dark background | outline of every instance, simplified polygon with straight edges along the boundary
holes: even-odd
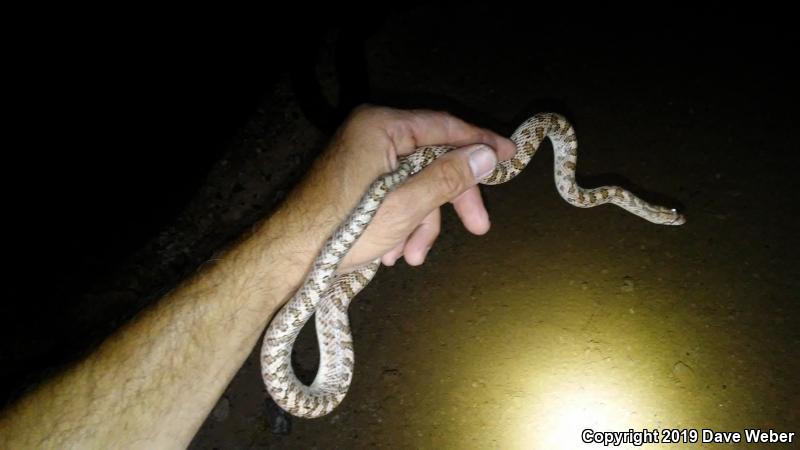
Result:
[[[269,212],[297,180],[349,109],[361,102],[444,109],[507,133],[530,111],[504,111],[499,97],[496,111],[464,106],[465,99],[438,92],[437,83],[456,83],[501,91],[507,81],[530,77],[533,85],[545,79],[560,89],[582,93],[566,102],[557,94],[532,97],[528,109],[554,108],[569,116],[576,103],[614,106],[614,96],[642,97],[642,107],[622,115],[631,127],[641,117],[671,106],[646,100],[666,100],[686,107],[680,131],[687,140],[704,140],[707,126],[736,140],[745,135],[749,144],[710,148],[694,145],[674,147],[670,162],[680,168],[682,159],[706,165],[704,170],[741,173],[746,179],[730,180],[742,190],[757,189],[737,206],[748,211],[770,205],[759,218],[778,208],[784,218],[794,217],[797,155],[793,131],[797,120],[797,32],[792,13],[761,4],[738,8],[722,4],[679,10],[665,3],[612,10],[566,3],[484,7],[454,3],[434,5],[416,2],[388,11],[311,6],[227,16],[208,11],[156,11],[116,12],[66,21],[53,17],[35,21],[35,32],[17,35],[6,69],[15,79],[5,83],[17,109],[5,148],[5,188],[8,253],[6,294],[0,305],[0,400],[10,401],[29,385],[80,355],[208,258],[214,249]],[[297,150],[300,155],[286,174],[274,166],[262,170],[278,173],[249,212],[220,226],[196,232],[193,246],[164,266],[156,262],[167,250],[158,233],[176,224],[206,183],[214,165],[245,145],[258,110],[267,124],[307,120],[322,138],[316,147]],[[761,240],[786,255],[781,270],[796,273],[796,223],[766,221],[750,227],[746,240]],[[463,34],[463,53],[432,56],[423,41]],[[704,207],[691,201],[708,186],[687,181],[675,195],[690,212]],[[411,47],[403,30],[383,28],[387,22],[405,17],[426,18],[428,25],[411,27]],[[375,89],[370,74],[391,72],[396,83]],[[318,83],[331,79],[341,101],[326,100]],[[376,34],[390,44],[367,55],[367,45]],[[298,105],[302,117],[281,114],[287,98]],[[440,66],[424,70],[430,59],[440,59]],[[799,311],[796,303],[786,314],[795,318]],[[287,79],[290,92],[277,91]],[[655,137],[666,130],[650,130]]]
[[[0,330],[5,342],[0,356],[2,403],[18,395],[23,388],[85,352],[117,326],[208,258],[214,250],[267,212],[299,178],[308,162],[277,184],[283,189],[261,207],[260,213],[212,237],[206,247],[165,269],[144,291],[126,286],[139,299],[114,307],[88,293],[106,289],[120,271],[130,270],[133,256],[157,257],[158,249],[144,248],[168,225],[173,223],[205,182],[211,168],[233,144],[237,133],[262,105],[271,105],[276,80],[287,77],[317,128],[330,134],[353,106],[368,99],[362,42],[376,25],[364,10],[356,18],[349,9],[315,7],[315,15],[295,7],[217,16],[215,11],[118,11],[92,20],[73,10],[64,12],[66,21],[54,13],[38,20],[12,48],[13,64],[7,65],[15,80],[7,86],[16,112],[8,142],[5,184],[10,229],[8,294],[0,307]],[[342,105],[328,103],[322,96],[315,68],[327,33],[334,29],[345,30],[339,38],[340,63],[348,67]],[[82,11],[92,17],[97,11]]]

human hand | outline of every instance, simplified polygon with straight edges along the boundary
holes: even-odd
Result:
[[[343,260],[339,271],[345,271],[380,257],[383,264],[391,266],[402,256],[409,265],[421,265],[439,233],[441,218],[440,207],[450,201],[467,230],[479,236],[489,230],[490,222],[477,185],[479,180],[493,170],[498,159],[509,160],[517,150],[511,141],[491,131],[471,125],[446,113],[421,110],[401,110],[379,107],[362,107],[355,111],[337,133],[331,144],[329,157],[340,162],[336,165],[342,182],[340,199],[347,209],[352,208],[368,185],[381,174],[396,170],[398,163],[398,157],[412,153],[419,147],[429,145],[448,145],[457,147],[434,162],[387,196],[371,223]]]

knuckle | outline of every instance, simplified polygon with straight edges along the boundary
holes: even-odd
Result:
[[[375,106],[368,104],[360,104],[354,108],[350,116],[355,119],[361,119],[365,117],[368,117],[374,114],[378,108]]]
[[[344,122],[342,128],[346,135],[358,135],[373,131],[376,128],[385,128],[390,125],[397,119],[397,115],[396,111],[390,108],[368,104],[362,104],[353,109]]]
[[[351,116],[352,120],[360,121],[367,120],[373,120],[377,118],[383,118],[390,114],[391,109],[382,106],[378,106],[367,103],[363,103],[355,107],[352,111]]]
[[[442,187],[444,193],[449,199],[458,195],[463,190],[464,184],[464,180],[463,171],[459,160],[455,158],[444,158],[439,160],[439,164],[435,165],[436,169],[436,175]]]
[[[363,104],[354,108],[349,115],[344,124],[349,128],[363,126],[370,123],[377,116],[380,114],[380,108],[369,104]]]
[[[352,113],[353,115],[357,115],[374,109],[377,107],[369,103],[361,103],[353,108]]]

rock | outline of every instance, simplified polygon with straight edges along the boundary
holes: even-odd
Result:
[[[632,292],[635,290],[635,286],[634,282],[632,278],[626,275],[623,279],[623,284],[622,282],[621,290],[624,292]]]
[[[227,397],[223,396],[218,402],[214,408],[211,415],[217,422],[221,422],[227,419],[229,415],[230,411],[230,403]]]
[[[682,361],[679,361],[673,365],[672,372],[673,376],[682,384],[688,386],[693,386],[696,382],[696,376],[693,369]]]
[[[384,368],[381,374],[381,381],[389,388],[396,388],[400,385],[401,379],[401,374],[399,370],[394,368]]]
[[[291,418],[288,413],[287,413],[276,404],[273,399],[268,396],[265,397],[266,415],[271,433],[277,435],[289,435],[291,432]]]

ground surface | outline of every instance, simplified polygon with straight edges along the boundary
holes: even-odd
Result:
[[[587,185],[604,181],[602,174],[616,174],[685,208],[689,223],[679,228],[658,227],[611,207],[578,211],[560,200],[553,187],[548,146],[520,177],[507,185],[483,189],[494,222],[491,233],[478,239],[463,231],[452,214],[447,214],[444,234],[424,267],[383,270],[351,309],[357,354],[356,379],[344,404],[327,418],[294,422],[291,436],[271,436],[263,418],[256,357],[249,361],[195,441],[193,447],[348,448],[358,447],[465,448],[554,448],[577,436],[566,417],[599,430],[638,428],[711,428],[725,431],[759,427],[797,431],[800,424],[797,348],[800,343],[795,255],[797,194],[791,191],[795,146],[789,136],[794,124],[788,111],[782,63],[729,35],[715,41],[697,30],[596,30],[596,42],[524,26],[510,15],[492,16],[473,10],[459,12],[448,27],[433,26],[424,8],[391,19],[367,44],[370,73],[378,97],[412,105],[416,96],[437,106],[457,104],[463,115],[508,134],[529,111],[562,106],[577,128],[581,150],[578,171]],[[299,351],[313,355],[313,339]]]

